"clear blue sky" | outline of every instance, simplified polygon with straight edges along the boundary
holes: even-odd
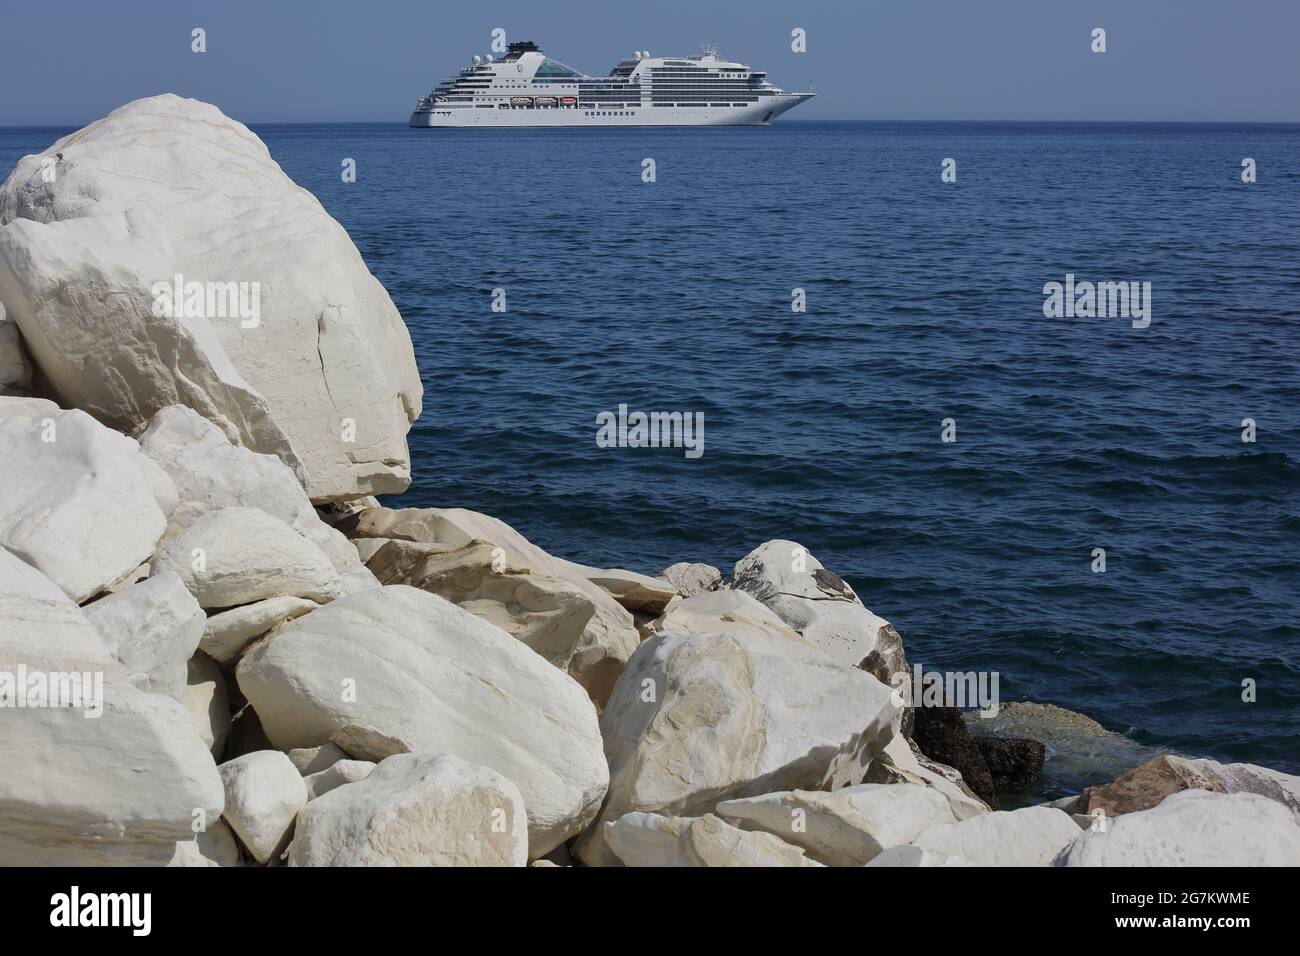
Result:
[[[1300,0],[677,0],[502,0],[458,3],[441,0],[0,0],[0,125],[81,125],[134,98],[166,91],[208,100],[243,122],[404,121],[417,97],[489,45],[491,29],[503,26],[511,39],[534,39],[553,56],[587,72],[602,72],[637,48],[660,54],[697,52],[700,42],[715,42],[723,54],[746,61],[789,90],[815,84],[820,95],[797,114],[801,119],[1300,121]],[[190,53],[190,30],[198,25],[207,29],[208,53]],[[1090,30],[1105,27],[1109,52],[1090,53]],[[808,53],[790,51],[790,30],[807,29]]]

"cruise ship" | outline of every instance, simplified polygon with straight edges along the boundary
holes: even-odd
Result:
[[[419,100],[408,125],[423,128],[512,127],[759,126],[770,125],[774,118],[815,95],[811,92],[789,93],[767,81],[766,74],[718,56],[716,48],[705,46],[701,54],[683,57],[654,57],[647,51],[638,51],[630,58],[621,61],[605,76],[585,75],[545,55],[534,42],[511,42],[502,58],[474,56],[472,62]]]

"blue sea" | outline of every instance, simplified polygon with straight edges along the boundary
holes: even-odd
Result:
[[[770,129],[555,131],[425,131],[390,125],[256,127],[279,163],[345,226],[409,324],[426,390],[424,415],[410,434],[415,479],[401,506],[461,506],[497,515],[550,551],[586,563],[655,573],[676,560],[731,566],[765,539],[797,539],[902,633],[910,660],[930,670],[997,670],[1003,699],[1049,702],[1085,713],[1142,746],[1300,770],[1300,126],[1247,125],[779,123]],[[705,452],[692,461],[678,448],[598,448],[596,416],[623,404],[631,410],[704,413]],[[1151,283],[1151,325],[1138,329],[1126,318],[1045,318],[1044,284],[1083,280]],[[0,130],[0,166],[44,147],[62,130]],[[1046,790],[1063,793],[1099,779],[1051,777]],[[942,160],[956,159],[957,182],[941,181]],[[1240,179],[1245,157],[1257,161],[1257,183]],[[792,289],[806,290],[806,312],[792,312]],[[343,159],[356,160],[357,182],[341,179]],[[506,312],[493,311],[493,289],[505,289]],[[956,441],[942,441],[943,420],[954,421]],[[654,159],[655,182],[643,182],[644,159]],[[1245,418],[1255,422],[1255,442],[1242,441]]]

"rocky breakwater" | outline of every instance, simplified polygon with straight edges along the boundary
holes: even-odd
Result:
[[[1167,764],[1053,805],[994,812],[961,777],[918,747],[902,636],[797,542],[768,540],[724,573],[684,562],[655,575],[581,565],[550,554],[498,519],[461,508],[380,508],[372,494],[400,492],[410,480],[405,434],[421,405],[410,339],[394,307],[338,224],[281,172],[253,134],[209,105],[165,95],[131,104],[18,164],[0,190],[0,792],[0,863],[211,866],[534,865],[646,866],[1089,865],[1196,862],[1300,863],[1296,778],[1247,765]]]

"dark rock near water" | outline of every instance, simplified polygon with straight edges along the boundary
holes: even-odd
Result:
[[[1043,743],[1030,739],[981,736],[973,738],[981,751],[990,772],[995,790],[999,793],[1025,791],[1036,785],[1045,760],[1046,748]]]
[[[965,725],[960,709],[955,707],[918,707],[913,709],[913,738],[926,757],[957,769],[971,790],[991,807],[997,808],[996,789],[986,760],[982,751]]]
[[[1036,782],[1045,758],[1045,747],[1041,742],[1020,738],[972,736],[958,707],[919,707],[914,709],[912,738],[926,757],[957,769],[972,792],[994,809],[998,807],[1000,794],[1028,789]]]

